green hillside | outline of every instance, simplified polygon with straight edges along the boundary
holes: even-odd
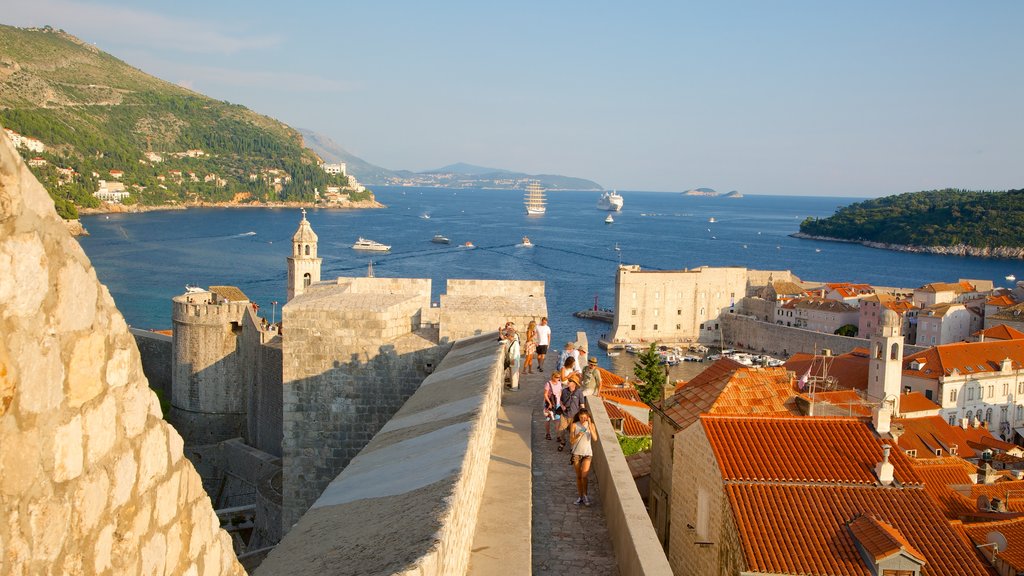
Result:
[[[1024,189],[996,192],[971,191],[955,189],[908,193],[863,201],[841,208],[832,216],[822,219],[807,218],[800,226],[800,232],[808,235],[858,241],[869,241],[912,246],[937,246],[944,247],[962,245],[978,248],[1024,247]]]
[[[42,157],[33,170],[49,191],[63,217],[75,217],[77,206],[97,207],[98,201],[93,195],[101,179],[115,182],[109,171],[122,171],[121,181],[132,195],[124,203],[161,204],[238,201],[313,201],[314,189],[347,185],[347,177],[327,174],[320,168],[318,155],[304,147],[300,133],[276,120],[253,112],[242,106],[218,101],[148,75],[62,31],[50,29],[22,29],[0,25],[0,125],[46,145],[43,153],[19,148],[25,159]],[[351,200],[370,199],[372,192],[350,193]]]

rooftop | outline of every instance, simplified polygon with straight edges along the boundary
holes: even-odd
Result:
[[[1009,358],[1012,362],[1012,369],[1020,369],[1024,364],[1024,340],[1008,340],[1004,341],[967,342],[938,345],[921,352],[905,355],[903,362],[903,370],[905,375],[936,380],[944,376],[951,376],[955,370],[962,375],[1001,371],[1002,360]],[[910,369],[913,363],[920,364],[919,369]]]

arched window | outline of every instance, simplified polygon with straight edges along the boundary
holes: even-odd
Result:
[[[899,343],[894,343],[891,348],[890,359],[895,360],[899,360]]]
[[[303,286],[306,287],[310,286],[311,282],[311,274],[309,273],[305,273],[303,277]]]
[[[883,350],[881,344],[876,344],[875,352],[874,357],[879,360],[883,359]]]
[[[1019,421],[1023,419],[1024,419],[1024,405],[1017,405],[1016,410],[1016,419]]]
[[[308,245],[305,245],[305,255],[308,256],[310,255],[310,245],[306,244]]]
[[[980,421],[982,420],[982,411],[980,408],[976,411],[975,416],[975,418]]]
[[[985,414],[985,422],[990,423],[991,423],[992,417],[992,408],[987,408]]]

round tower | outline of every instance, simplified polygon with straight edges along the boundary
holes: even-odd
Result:
[[[245,436],[246,428],[247,397],[238,345],[242,317],[250,302],[229,300],[209,291],[191,291],[172,299],[172,319],[173,323],[172,354],[171,408],[167,418],[189,445],[202,445]]]
[[[306,217],[306,211],[302,208],[302,219],[297,230],[292,239],[292,254],[287,258],[288,270],[287,301],[291,301],[295,296],[303,294],[309,285],[320,281],[321,264],[322,260],[317,255],[317,243],[318,239]]]
[[[873,411],[873,422],[878,433],[884,434],[889,432],[891,416],[899,413],[899,403],[902,374],[903,347],[904,341],[901,332],[901,317],[890,308],[884,308],[877,331],[870,338],[871,357],[869,362],[868,387],[868,396],[871,401],[880,403]]]

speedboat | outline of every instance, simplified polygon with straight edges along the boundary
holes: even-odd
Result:
[[[717,220],[713,217],[710,217],[708,221],[710,223],[715,223],[716,221]]]
[[[421,220],[422,219],[430,219],[431,217],[429,213],[430,212],[425,212],[420,215]]]
[[[381,252],[390,250],[391,246],[387,245],[371,240],[359,237],[356,242],[352,245],[352,249],[356,250],[373,251],[381,251]]]
[[[614,223],[614,220],[611,214],[608,214],[604,221],[607,225],[608,224]]]
[[[604,192],[599,199],[597,205],[597,209],[612,211],[621,211],[623,204],[623,197],[613,190]]]
[[[524,236],[522,239],[520,246],[523,247],[533,247],[533,244],[528,237]]]
[[[437,234],[432,238],[431,242],[441,244],[450,244],[450,239],[441,234]]]
[[[1016,280],[1016,279],[1015,275],[1011,274],[1004,277],[1008,281],[1012,282]]]
[[[462,247],[467,248],[475,248],[474,244],[472,242],[468,241],[462,245]]]

